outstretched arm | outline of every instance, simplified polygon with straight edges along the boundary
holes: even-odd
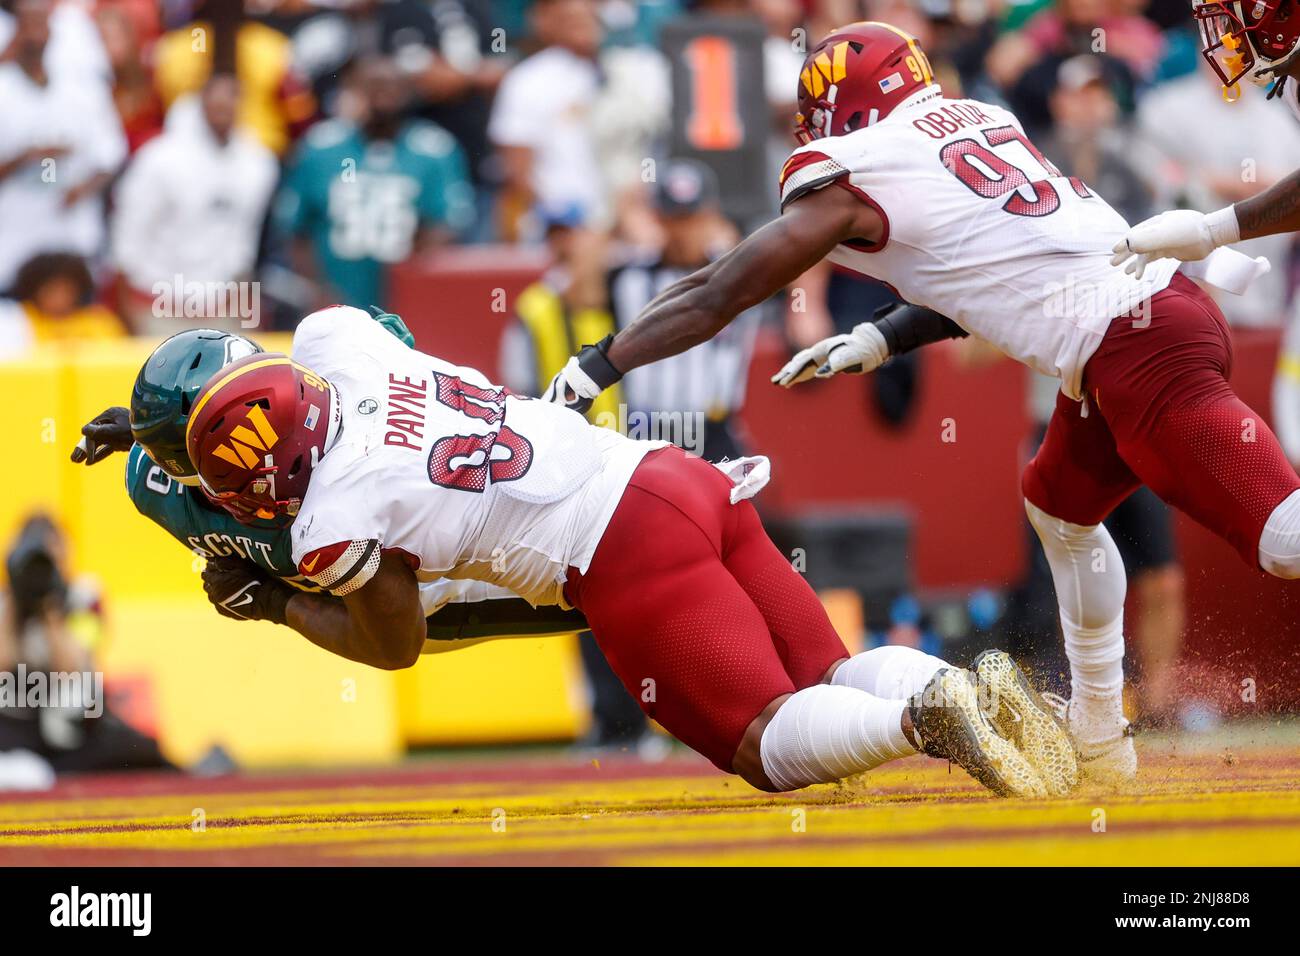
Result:
[[[722,257],[669,287],[644,308],[634,323],[612,338],[597,345],[587,346],[558,373],[543,398],[585,412],[597,395],[632,369],[680,353],[713,337],[739,314],[774,295],[827,255],[839,243],[855,239],[876,243],[885,234],[882,217],[850,191],[829,184],[790,201],[781,216],[758,230]]]
[[[1250,239],[1268,235],[1300,231],[1300,170],[1297,170],[1258,195],[1234,204],[1241,239]]]
[[[710,339],[738,315],[775,294],[826,256],[838,243],[857,238],[875,242],[884,232],[879,214],[842,188],[821,188],[791,203],[782,215],[757,231],[716,261],[670,287],[647,306],[634,323],[615,337],[606,354],[611,364],[622,372],[674,355]]]
[[[1162,213],[1132,227],[1113,248],[1112,265],[1124,265],[1126,271],[1140,278],[1148,262],[1163,258],[1195,261],[1205,258],[1218,247],[1263,236],[1300,231],[1300,171],[1296,171],[1257,195],[1207,214],[1189,210],[1173,210]]]

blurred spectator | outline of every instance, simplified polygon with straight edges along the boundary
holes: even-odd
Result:
[[[105,48],[90,12],[91,3],[80,0],[48,0],[45,6],[49,7],[49,40],[43,56],[43,64],[47,72],[61,80],[74,80],[106,89],[111,80],[112,72]],[[17,35],[22,0],[7,0],[0,9],[0,55],[0,60],[11,58],[15,50],[6,50]]]
[[[34,343],[83,339],[101,339],[124,335],[127,331],[120,320],[108,309],[92,300],[94,284],[84,260],[72,253],[44,253],[34,257],[21,267],[13,287],[13,299],[0,300],[0,358],[19,356]]]
[[[6,558],[9,592],[0,603],[0,674],[17,694],[0,700],[0,753],[22,750],[38,756],[59,773],[123,769],[171,768],[154,741],[122,722],[104,705],[102,673],[96,669],[93,651],[104,629],[96,593],[84,582],[72,581],[68,574],[66,540],[51,519],[38,515],[27,520]],[[43,673],[45,693],[35,695],[33,676]]]
[[[1225,101],[1219,79],[1204,65],[1198,72],[1158,86],[1147,93],[1138,110],[1137,123],[1142,139],[1159,159],[1145,168],[1155,188],[1166,192],[1159,196],[1159,207],[1177,204],[1208,212],[1254,195],[1294,169],[1300,153],[1300,129],[1261,95],[1244,95],[1234,102]],[[1227,297],[1222,303],[1228,321],[1238,324],[1279,324],[1284,317],[1287,294],[1287,270],[1278,266],[1286,261],[1294,237],[1281,234],[1243,242],[1233,246],[1248,255],[1263,255],[1275,265],[1271,272],[1255,281],[1244,295]]]
[[[124,129],[129,149],[132,153],[161,130],[163,119],[161,104],[154,88],[152,76],[145,62],[144,35],[148,18],[140,13],[138,6],[105,3],[96,11],[96,19],[112,70],[112,96]]]
[[[1109,85],[1102,61],[1094,55],[1083,55],[1064,61],[1058,70],[1056,86],[1050,94],[1049,103],[1053,123],[1050,135],[1038,145],[1065,175],[1078,177],[1111,205],[1132,224],[1147,218],[1152,212],[1152,190],[1138,168],[1141,152],[1135,147],[1131,131],[1121,126],[1119,106]]]
[[[194,20],[167,33],[158,42],[155,53],[155,84],[167,110],[182,95],[199,92],[212,73],[234,73],[240,82],[239,124],[253,132],[264,145],[281,155],[314,115],[317,107],[309,90],[294,68],[290,39],[275,29],[244,17],[243,0],[198,0]]]
[[[104,232],[102,195],[125,154],[125,143],[115,110],[103,87],[66,68],[52,73],[45,66],[51,35],[51,0],[16,0],[13,37],[7,52],[10,61],[0,63],[0,224],[0,289],[9,288],[20,265],[41,251],[68,251],[92,258],[102,250]]]
[[[112,257],[121,275],[119,309],[137,333],[154,335],[174,332],[174,318],[154,308],[159,285],[194,282],[225,283],[250,279],[257,256],[260,232],[278,176],[278,165],[273,152],[235,125],[239,99],[238,81],[229,74],[215,74],[208,80],[199,96],[178,99],[169,113],[166,132],[144,146],[130,162],[117,187],[115,214],[112,225]]]
[[[356,60],[381,54],[392,57],[411,87],[421,115],[448,129],[466,151],[476,183],[488,152],[486,128],[491,96],[506,69],[507,57],[489,55],[489,30],[499,24],[484,0],[357,0],[331,8],[324,4],[283,4],[268,20],[292,37],[295,61],[327,114],[335,114],[339,79]]]
[[[1134,87],[1152,76],[1163,52],[1163,36],[1151,22],[1127,10],[1124,0],[1060,0],[1032,17],[1023,29],[1003,34],[988,53],[986,67],[989,77],[1007,96],[1013,109],[1031,134],[1049,121],[1045,94],[1054,86],[1054,77],[1061,62],[1079,54],[1103,55],[1102,64],[1114,89],[1121,90],[1120,100],[1127,108],[1132,106]]]
[[[387,266],[407,260],[412,254],[451,239],[473,224],[473,191],[462,150],[445,130],[426,120],[408,118],[409,90],[391,58],[373,57],[359,62],[352,70],[341,107],[347,117],[318,124],[307,134],[285,177],[275,211],[280,228],[293,239],[293,264],[299,273],[317,284],[319,305],[337,302],[364,308],[385,303]]]
[[[570,206],[538,211],[552,262],[541,277],[522,291],[517,299],[516,320],[506,327],[501,344],[500,366],[505,384],[518,394],[537,395],[579,345],[600,340],[616,331],[608,308],[607,277],[607,244],[602,233],[585,225],[581,208]],[[621,385],[615,385],[598,396],[588,417],[615,414],[622,399]]]
[[[503,184],[498,207],[499,233],[508,241],[537,237],[536,223],[527,219],[536,206],[551,208],[576,206],[597,229],[611,224],[625,191],[632,190],[634,203],[644,161],[650,156],[650,142],[667,119],[667,82],[665,65],[654,51],[620,46],[600,55],[603,31],[594,0],[537,0],[530,13],[540,50],[516,65],[502,81],[487,130],[499,154]]]

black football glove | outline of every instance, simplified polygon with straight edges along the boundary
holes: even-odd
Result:
[[[115,452],[129,451],[133,443],[128,409],[123,407],[110,407],[81,428],[82,438],[72,452],[71,460],[75,463],[95,464]]]
[[[606,353],[614,336],[610,335],[595,345],[585,345],[555,376],[542,396],[542,400],[569,408],[582,414],[586,413],[603,390],[610,387],[622,379],[622,373],[610,363]]]
[[[286,625],[287,602],[297,591],[250,562],[239,558],[222,557],[209,559],[202,573],[203,586],[209,600],[221,615],[238,620],[264,620]]]

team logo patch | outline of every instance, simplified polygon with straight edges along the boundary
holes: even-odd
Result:
[[[378,401],[372,398],[365,398],[360,401],[356,407],[357,412],[362,415],[370,415],[377,411],[379,407]]]
[[[880,89],[882,93],[890,93],[897,89],[901,88],[904,84],[903,78],[899,72],[896,72],[878,81]]]
[[[237,467],[251,469],[257,464],[259,457],[256,451],[269,451],[279,439],[269,422],[261,405],[252,405],[246,414],[246,421],[252,428],[242,424],[235,427],[230,434],[228,443],[222,443],[213,451],[213,455]]]
[[[820,98],[829,86],[836,84],[843,80],[847,74],[847,57],[849,50],[849,41],[836,43],[829,51],[822,51],[801,73],[801,82],[805,90],[813,97]]]

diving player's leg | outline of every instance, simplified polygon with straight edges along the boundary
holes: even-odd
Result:
[[[1120,554],[1101,520],[1141,483],[1119,456],[1108,426],[1098,411],[1060,395],[1044,441],[1021,477],[1027,515],[1040,540],[1052,574],[1071,677],[1071,698],[1065,716],[1080,755],[1080,771],[1093,778],[1128,778],[1136,771],[1136,756],[1123,714],[1123,615],[1127,579]]]
[[[739,773],[754,786],[766,790],[790,789],[862,772],[890,759],[916,752],[903,732],[905,701],[885,701],[851,689],[820,686],[799,693],[786,672],[761,613],[719,559],[724,513],[715,507],[713,516],[674,495],[672,501],[632,484],[624,494],[586,574],[573,573],[565,593],[585,614],[606,658],[647,715],[720,768]],[[767,760],[736,760],[743,739],[760,714],[779,714],[793,699],[799,729],[807,734],[796,753],[786,739],[774,745],[770,776]],[[725,487],[710,482],[709,493],[725,501]]]
[[[636,694],[639,674],[654,669],[657,694],[652,715],[683,741],[763,790],[791,790],[846,777],[918,750],[949,758],[990,788],[1005,795],[1038,795],[1047,791],[1033,767],[983,716],[973,674],[958,669],[941,670],[910,700],[886,700],[846,684],[821,684],[848,655],[815,595],[766,537],[749,502],[729,502],[731,486],[718,470],[677,450],[662,450],[638,468],[587,573],[576,580],[568,600],[584,610],[612,666]],[[768,597],[795,609],[787,616]],[[618,591],[636,580],[631,598]],[[754,599],[766,591],[761,608]]]
[[[1156,494],[1232,544],[1247,563],[1280,578],[1300,578],[1300,481],[1270,428],[1233,391],[1227,380],[1231,365],[1231,340],[1225,319],[1211,298],[1191,281],[1177,274],[1168,290],[1152,298],[1150,322],[1139,329],[1121,321],[1109,333],[1085,370],[1086,386],[1107,419],[1123,460]]]
[[[1024,792],[985,767],[1000,762],[1009,776],[1023,771],[1022,753],[1038,771],[1048,792],[1064,795],[1078,782],[1073,749],[1051,711],[1007,655],[987,654],[974,675],[912,648],[887,645],[849,657],[815,593],[768,538],[754,509],[746,501],[728,509],[722,558],[725,565],[761,613],[785,669],[795,687],[803,689],[789,703],[763,720],[772,722],[745,735],[737,760],[780,761],[783,753],[796,751],[824,702],[852,696],[815,688],[818,683],[853,689],[881,699],[911,703],[929,687],[952,686],[947,693],[955,707],[918,710],[919,742],[926,751],[952,758],[997,792]],[[959,716],[968,701],[986,705],[990,694],[998,696],[999,709]]]

